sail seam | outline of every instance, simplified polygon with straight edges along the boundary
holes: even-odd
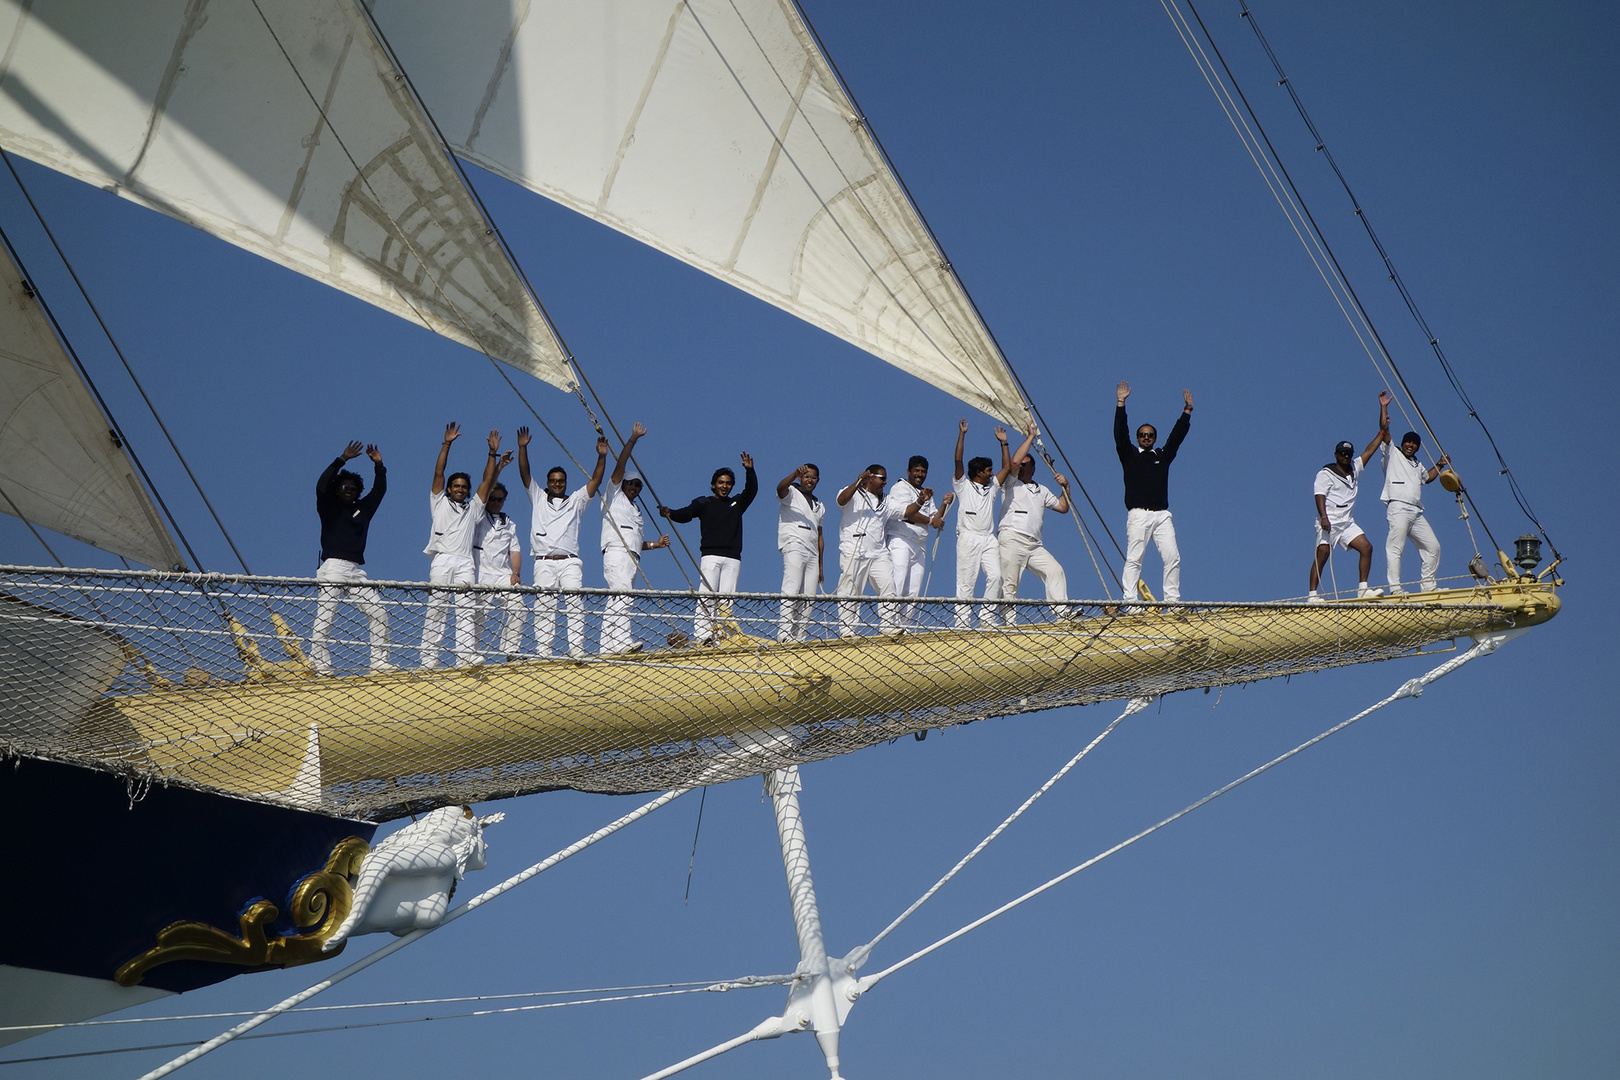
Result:
[[[323,102],[318,110],[316,123],[309,137],[307,150],[298,170],[284,211],[275,233],[276,241],[284,240],[294,218],[301,200],[309,169],[319,148],[322,129],[327,126],[326,117],[336,94],[354,38],[353,32],[345,34],[343,45],[335,62]]]
[[[473,118],[465,143],[468,149],[472,148],[481,132],[482,125],[510,65],[512,52],[518,35],[528,19],[531,9],[530,0],[523,0],[521,10],[514,20],[511,28],[498,53],[497,61]]]
[[[605,209],[622,163],[632,143],[642,113],[660,74],[683,11],[689,9],[686,0],[678,0],[668,22],[656,56],[642,88],[641,93],[623,132],[613,162],[603,183],[601,194],[596,206],[599,211]]]
[[[144,163],[146,155],[159,130],[175,86],[183,70],[182,61],[186,49],[206,20],[205,11],[209,0],[190,0],[170,57],[154,97],[152,110],[140,148],[121,182],[124,187],[133,187],[136,175]]]
[[[794,92],[783,120],[771,144],[764,167],[761,173],[732,249],[724,265],[728,271],[733,271],[742,247],[746,240],[771,179],[794,119],[799,115],[802,98],[810,82],[813,72],[813,65],[806,64],[797,88]]]

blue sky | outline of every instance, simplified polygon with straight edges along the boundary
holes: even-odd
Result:
[[[1256,5],[1269,38],[1557,544],[1567,557],[1564,614],[1544,629],[1360,725],[884,984],[855,1008],[843,1037],[848,1075],[1598,1077],[1620,1069],[1616,735],[1602,613],[1614,597],[1611,417],[1620,304],[1612,178],[1620,166],[1615,11],[1605,4]],[[1125,517],[1109,428],[1116,380],[1133,382],[1132,420],[1169,424],[1187,385],[1199,404],[1171,482],[1187,599],[1262,599],[1301,594],[1309,558],[1310,478],[1337,440],[1372,437],[1379,383],[1157,5],[1000,5],[822,2],[807,11],[969,289],[1116,533]],[[24,175],[255,572],[304,575],[314,570],[313,478],[350,437],[382,444],[393,486],[373,530],[367,565],[374,577],[425,577],[426,491],[443,422],[510,431],[527,418],[484,358],[104,193],[27,166]],[[919,451],[947,473],[959,404],[809,327],[583,218],[476,171],[473,177],[567,341],[619,421],[649,426],[639,457],[667,502],[703,494],[710,471],[751,451],[767,484],[808,458],[840,485],[874,459],[896,471]],[[688,905],[681,903],[698,805],[690,797],[329,995],[352,1001],[660,982],[791,970],[796,960],[770,812],[752,781],[709,791]],[[1416,660],[1167,700],[1127,724],[873,959],[879,968],[1381,698],[1424,666]],[[984,723],[807,767],[804,805],[830,949],[839,953],[868,939],[1118,712],[1101,706]],[[635,1078],[750,1027],[782,1004],[770,990],[274,1040],[231,1047],[191,1068],[192,1076],[266,1077],[339,1059],[359,1078],[504,1073]],[[1500,540],[1526,531],[1473,424],[1451,392],[1233,3],[1201,10]],[[0,216],[210,569],[232,569],[228,553],[8,184],[0,184]],[[506,803],[483,887],[633,806],[628,800],[552,793]],[[826,1075],[809,1038],[753,1045],[692,1075]],[[319,976],[306,969],[244,978],[165,1006],[173,1012],[262,1006]],[[772,591],[780,579],[768,499],[747,518],[742,587]],[[162,1060],[152,1053],[14,1069],[16,1076],[125,1076]],[[583,457],[590,431],[573,399],[531,382],[528,396]],[[1078,596],[1099,593],[1073,529],[1054,519],[1047,532]],[[180,1034],[54,1035],[24,1045],[36,1053],[180,1038]],[[1448,574],[1462,573],[1469,539],[1448,505],[1430,502]],[[36,542],[10,518],[0,521],[6,562],[44,562]],[[672,561],[646,563],[657,586],[680,587]],[[973,450],[990,452],[989,420],[974,416]],[[1381,547],[1377,504],[1358,515]],[[69,563],[103,558],[60,541]]]

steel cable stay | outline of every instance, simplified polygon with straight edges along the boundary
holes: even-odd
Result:
[[[1501,474],[1507,477],[1509,487],[1521,510],[1547,542],[1556,558],[1560,558],[1556,548],[1528,502],[1488,427],[1476,409],[1439,342],[1377,234],[1370,220],[1307,111],[1301,98],[1244,0],[1239,0],[1241,11],[1276,71],[1281,85],[1286,89],[1302,120],[1315,141],[1316,150],[1322,153],[1343,188],[1368,236],[1384,264],[1391,280],[1434,353],[1446,377],[1470,416],[1478,423],[1501,467]]]

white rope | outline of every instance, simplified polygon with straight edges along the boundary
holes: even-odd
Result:
[[[1524,631],[1510,630],[1485,637],[1467,652],[1453,658],[1420,677],[1409,680],[1392,694],[1359,713],[1337,724],[1209,794],[1166,818],[1040,885],[882,971],[860,978],[858,986],[863,993],[887,977],[1009,911],[1053,888],[1103,860],[1205,805],[1386,706],[1404,698],[1420,696],[1426,686],[1474,659],[1492,653],[1505,641]]]
[[[851,972],[857,970],[877,945],[939,891],[948,882],[1083,759],[1126,718],[1144,709],[1155,699],[1150,697],[1131,699],[1122,713],[1075,755],[930,888],[867,944],[852,952],[846,960],[846,965]]]
[[[332,975],[142,1076],[140,1080],[154,1080],[167,1075],[276,1017],[454,920],[523,883],[688,792],[690,787],[669,791],[569,846],[448,912],[438,927],[414,930]]]
[[[745,1033],[643,1078],[643,1080],[662,1080],[710,1059],[720,1056],[749,1042],[778,1037],[787,1030],[796,1030],[791,1028],[784,1029],[782,1017],[770,1017],[749,1031]]]

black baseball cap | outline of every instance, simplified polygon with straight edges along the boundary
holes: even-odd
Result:
[[[1335,447],[1335,455],[1341,452],[1354,454],[1354,447],[1352,443],[1348,441],[1341,441]]]

